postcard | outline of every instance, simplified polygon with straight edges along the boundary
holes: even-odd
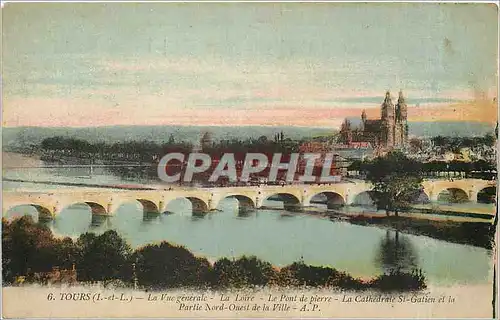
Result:
[[[494,318],[498,316],[497,242],[498,32],[499,15],[496,3],[352,2],[2,2],[2,317],[10,318],[312,318]]]

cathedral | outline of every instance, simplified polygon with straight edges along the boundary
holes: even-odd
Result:
[[[381,106],[381,118],[375,120],[367,119],[366,113],[363,109],[360,122],[345,119],[341,127],[340,133],[343,144],[350,145],[354,143],[370,143],[373,148],[390,149],[401,149],[407,147],[408,136],[407,113],[407,106],[401,90],[399,93],[399,97],[396,105],[393,104],[389,90],[387,91],[383,102]]]

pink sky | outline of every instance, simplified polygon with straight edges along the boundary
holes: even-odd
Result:
[[[348,108],[283,106],[242,108],[156,108],[150,108],[146,114],[141,107],[128,107],[124,114],[124,106],[106,107],[83,100],[45,99],[24,99],[8,103],[4,109],[3,126],[29,126],[70,127],[93,126],[126,125],[201,125],[236,126],[241,125],[338,127],[345,117],[358,117],[363,109],[367,109],[368,118],[379,118],[379,109],[378,105],[355,106]],[[491,101],[473,101],[468,103],[432,104],[417,107],[409,105],[409,121],[477,121],[495,124],[497,117],[496,104]],[[37,105],[37,107],[24,107],[27,105]]]
[[[143,3],[135,5],[121,4],[58,4],[10,3],[3,8],[2,89],[3,126],[28,126],[77,127],[123,125],[240,125],[338,127],[345,117],[358,117],[364,108],[372,118],[377,118],[386,89],[394,96],[402,89],[409,103],[409,121],[475,121],[495,123],[497,118],[496,99],[498,94],[498,12],[494,5],[434,5],[306,4],[295,3],[193,4]]]

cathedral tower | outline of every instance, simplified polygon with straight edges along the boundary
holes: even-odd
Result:
[[[395,147],[405,147],[407,144],[408,136],[407,113],[407,105],[404,98],[402,91],[400,89],[398,101],[396,107],[396,111],[395,134]]]
[[[382,144],[386,147],[391,148],[394,146],[395,124],[395,112],[393,103],[389,91],[387,91],[383,104],[381,106],[381,120],[382,128],[381,126],[382,134]]]
[[[362,130],[366,129],[365,128],[365,126],[367,118],[366,112],[367,111],[363,110],[361,115],[362,125]]]
[[[349,145],[357,143],[356,147],[370,145],[374,148],[380,148],[383,150],[390,150],[394,148],[405,148],[408,140],[407,107],[402,91],[399,92],[399,97],[396,105],[393,104],[390,92],[387,91],[383,102],[380,107],[381,115],[381,119],[368,119],[365,109],[361,114],[361,124],[353,124],[346,118],[341,127],[339,140],[343,143]]]

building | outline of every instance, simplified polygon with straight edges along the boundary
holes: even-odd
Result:
[[[202,149],[209,148],[213,146],[213,137],[211,132],[207,131],[203,134],[203,135],[200,140],[200,144],[202,148]]]
[[[370,143],[373,148],[387,149],[390,150],[396,148],[406,148],[408,140],[407,106],[401,90],[399,93],[399,97],[396,105],[394,105],[389,91],[387,91],[383,102],[381,106],[381,119],[368,119],[364,110],[361,115],[361,120],[358,124],[351,120],[345,119],[341,127],[340,134],[342,142],[347,145],[353,145],[361,143]]]
[[[204,132],[203,132],[199,141],[195,141],[193,144],[192,152],[194,153],[198,153],[203,151],[213,146],[213,138],[211,132],[207,131],[206,131]]]
[[[314,141],[307,141],[299,146],[299,152],[301,156],[298,163],[298,172],[303,173],[305,172],[305,168],[307,164],[307,160],[303,156],[308,153],[316,154],[320,154],[321,156],[315,160],[313,174],[318,177],[317,181],[321,175],[326,156],[329,153],[333,153],[333,157],[332,162],[330,169],[330,175],[338,176],[340,180],[341,176],[346,174],[348,165],[350,164],[350,161],[342,157],[332,148],[332,144],[328,142]]]

